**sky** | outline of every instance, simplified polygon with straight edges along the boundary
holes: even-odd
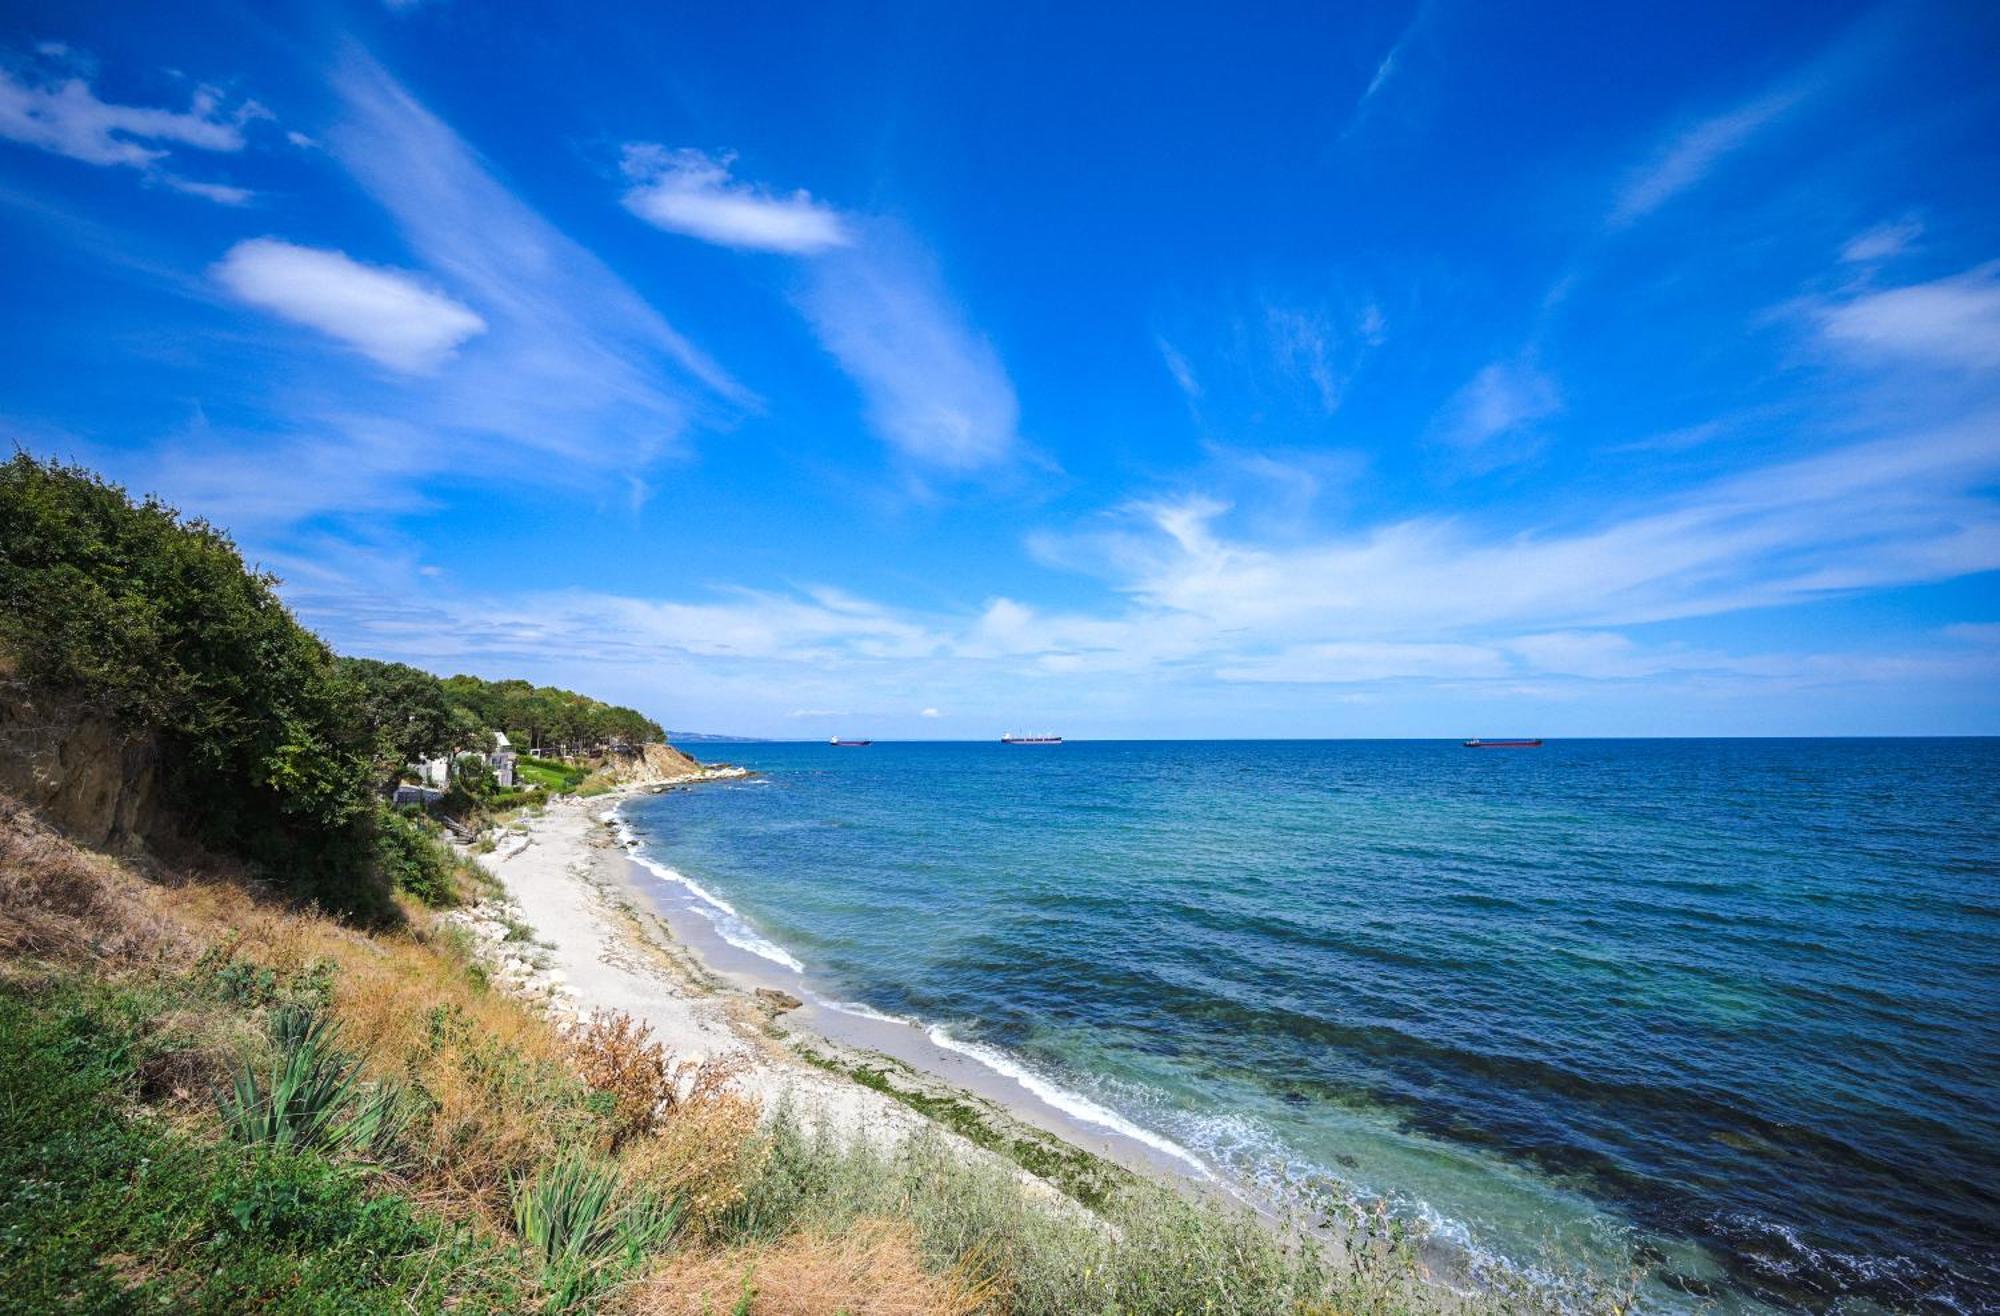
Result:
[[[1986,3],[1086,5],[535,5],[492,2],[120,5],[9,0],[0,25],[0,443],[86,465],[224,528],[339,651],[586,690],[686,730],[766,736],[985,739],[1009,730],[1096,737],[2000,734],[2000,77],[2000,9]]]

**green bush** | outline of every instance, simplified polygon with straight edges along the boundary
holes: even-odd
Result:
[[[457,854],[417,816],[384,809],[378,811],[375,836],[376,861],[379,875],[392,886],[410,893],[423,903],[437,909],[458,904],[455,876],[458,866]]]
[[[368,767],[372,739],[325,644],[298,624],[276,595],[274,576],[248,569],[227,535],[152,498],[140,503],[85,469],[38,461],[18,453],[0,469],[0,641],[32,688],[73,699],[86,709],[160,740],[165,792],[176,813],[204,844],[255,860],[329,906],[372,916],[385,911],[380,888],[370,890],[365,828],[372,799]]]

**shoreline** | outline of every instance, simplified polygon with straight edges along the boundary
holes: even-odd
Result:
[[[619,841],[627,886],[707,970],[739,990],[757,996],[777,992],[799,1002],[773,1019],[791,1050],[812,1065],[835,1067],[866,1087],[892,1087],[904,1104],[923,1106],[969,1102],[1009,1121],[1026,1124],[1078,1151],[1110,1162],[1122,1169],[1184,1187],[1222,1191],[1240,1201],[1226,1180],[1188,1149],[1078,1095],[1063,1090],[1003,1055],[951,1037],[945,1029],[838,999],[815,984],[790,953],[745,929],[747,937],[768,949],[755,949],[728,938],[712,915],[739,921],[734,908],[683,874],[640,854],[637,841],[600,813]],[[856,1077],[856,1068],[870,1070],[870,1077]]]
[[[961,1154],[996,1161],[1056,1207],[1090,1208],[1137,1182],[1243,1209],[1280,1232],[1300,1227],[1285,1199],[1207,1163],[1187,1148],[1049,1082],[999,1052],[950,1038],[943,1028],[893,1016],[818,991],[792,954],[754,932],[729,903],[684,874],[645,856],[617,813],[629,799],[752,775],[742,769],[705,770],[676,779],[630,783],[593,798],[562,798],[510,824],[492,855],[479,856],[511,896],[553,970],[544,999],[561,1027],[598,1009],[621,1010],[648,1025],[671,1054],[693,1058],[737,1057],[736,1087],[770,1110],[785,1102],[808,1123],[891,1146],[928,1127]],[[1427,1286],[1456,1302],[1487,1286],[1486,1271],[1528,1280],[1535,1271],[1442,1235],[1419,1239]],[[1350,1255],[1343,1226],[1306,1226],[1335,1262]],[[737,921],[744,945],[725,937],[717,918]]]
[[[893,1144],[929,1126],[966,1156],[994,1158],[1053,1198],[1091,1204],[1135,1179],[1245,1201],[1187,1151],[1135,1127],[1130,1135],[1076,1117],[978,1054],[940,1044],[919,1026],[832,1000],[782,962],[727,941],[703,908],[697,884],[638,856],[616,826],[616,810],[626,799],[748,774],[710,770],[669,781],[629,784],[597,797],[559,799],[505,827],[491,853],[473,856],[507,893],[444,917],[474,934],[475,949],[502,987],[541,1003],[560,1026],[572,1026],[596,1010],[622,1010],[647,1025],[670,1053],[695,1059],[727,1058],[738,1067],[735,1086],[770,1109],[786,1101],[810,1124],[829,1124],[840,1133]],[[724,913],[731,907],[710,895],[708,907]]]

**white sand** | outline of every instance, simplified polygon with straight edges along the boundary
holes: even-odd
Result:
[[[830,1120],[842,1132],[895,1141],[927,1121],[918,1112],[874,1090],[807,1064],[762,1034],[761,1025],[773,1013],[751,993],[711,973],[675,941],[664,922],[630,900],[623,878],[624,859],[599,817],[617,798],[603,795],[591,801],[562,800],[517,826],[527,843],[507,838],[480,862],[505,886],[520,919],[532,928],[536,946],[488,941],[489,963],[531,957],[540,963],[501,977],[502,983],[547,1000],[552,1014],[563,1024],[598,1009],[623,1011],[646,1023],[671,1054],[687,1059],[733,1056],[742,1067],[738,1087],[770,1108],[788,1093],[797,1111],[811,1122]],[[478,925],[481,910],[456,920]],[[985,1154],[955,1135],[968,1154]]]

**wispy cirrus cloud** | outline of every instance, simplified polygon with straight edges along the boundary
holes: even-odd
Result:
[[[1476,449],[1504,436],[1520,435],[1538,422],[1556,415],[1562,408],[1561,395],[1552,377],[1524,359],[1492,362],[1477,372],[1447,403],[1434,425],[1434,433],[1448,443],[1464,449]]]
[[[236,153],[245,149],[244,121],[266,114],[252,101],[225,112],[222,94],[212,87],[197,87],[186,110],[122,104],[101,99],[85,78],[44,67],[40,76],[0,67],[0,137],[93,165],[132,168],[176,190],[227,205],[241,205],[253,198],[249,190],[224,184],[187,179],[164,167],[174,147],[185,147],[213,153]],[[41,52],[46,60],[68,58],[67,48],[52,45]]]
[[[471,147],[364,52],[350,47],[330,71],[337,111],[325,143],[332,157],[392,219],[407,249],[391,268],[271,236],[239,243],[220,255],[204,292],[220,287],[242,304],[315,329],[393,372],[355,371],[324,351],[273,340],[277,352],[263,374],[284,379],[279,401],[256,433],[197,428],[167,436],[144,466],[155,487],[224,519],[256,526],[265,545],[282,544],[284,527],[334,517],[351,526],[428,506],[425,491],[446,480],[532,478],[574,490],[607,485],[639,488],[647,465],[684,447],[695,425],[726,422],[757,401],[599,259],[501,184]]]
[[[1628,179],[1614,202],[1607,222],[1614,228],[1625,227],[1654,212],[1676,196],[1695,186],[1726,158],[1745,147],[1763,130],[1782,119],[1806,97],[1805,88],[1789,85],[1701,121],[1679,132]]]
[[[487,329],[480,316],[411,274],[357,262],[342,252],[303,247],[268,237],[238,242],[214,268],[214,277],[239,299],[336,338],[379,363],[402,372],[425,372],[438,367],[461,343]]]
[[[1140,529],[1056,548],[1064,560],[1090,565],[1147,608],[1205,617],[1216,625],[1302,640],[1363,635],[1413,639],[1483,628],[1547,629],[1635,624],[1798,602],[1840,591],[1937,580],[2000,567],[2000,508],[1978,491],[2000,471],[1999,414],[1987,412],[1938,429],[1887,437],[1741,473],[1667,498],[1642,499],[1592,525],[1555,533],[1514,527],[1489,535],[1452,518],[1421,518],[1391,522],[1345,537],[1277,548],[1232,538],[1221,529],[1227,507],[1200,498],[1143,505],[1132,510]]]
[[[531,449],[560,452],[593,468],[636,467],[673,445],[698,417],[755,403],[754,397],[590,251],[564,234],[498,181],[469,146],[363,51],[350,48],[333,72],[343,114],[327,138],[336,158],[395,221],[412,252],[446,293],[476,307],[488,330],[440,378],[430,418],[455,430],[497,436]]]
[[[1583,524],[1561,527],[1486,526],[1443,517],[1397,520],[1279,544],[1230,531],[1230,506],[1198,495],[1129,505],[1116,512],[1112,526],[1043,537],[1043,562],[1098,577],[1110,590],[1110,605],[1053,610],[1003,595],[964,609],[912,610],[825,588],[714,591],[707,599],[650,599],[587,591],[436,603],[335,601],[341,633],[366,635],[368,646],[439,660],[476,651],[552,655],[580,632],[594,635],[602,662],[641,666],[671,662],[721,681],[803,681],[814,693],[848,697],[826,707],[886,706],[895,687],[935,690],[967,706],[1005,685],[1064,677],[1062,689],[1081,701],[1117,699],[1133,680],[1360,687],[1416,682],[1551,694],[1567,683],[1696,680],[1749,692],[1768,682],[1803,686],[1927,679],[1971,680],[2000,666],[1984,648],[1931,663],[1922,655],[1808,652],[1738,653],[1631,637],[1630,628],[2000,570],[2000,507],[1984,492],[2000,472],[1994,413],[1936,430],[1895,434],[1721,477],[1671,498],[1636,498]]]
[[[732,155],[716,158],[692,148],[672,150],[656,144],[635,143],[625,146],[622,169],[633,185],[623,196],[627,209],[658,227],[726,246],[795,254],[809,254],[849,245],[854,241],[844,220],[832,209],[815,201],[802,189],[782,197],[731,177]]]
[[[725,246],[782,252],[805,259],[803,288],[795,300],[820,342],[860,390],[869,426],[901,459],[928,472],[960,477],[1002,464],[1018,451],[1018,401],[998,353],[951,298],[930,254],[898,225],[839,213],[798,190],[785,197],[729,174],[731,158],[637,142],[625,148],[626,173],[638,183],[623,200],[636,215],[659,228]]]
[[[1942,366],[1974,373],[2000,369],[2000,261],[1928,282],[1867,292],[1817,309],[1822,332],[1833,345],[1849,353],[1873,360]]]
[[[1871,264],[1890,259],[1901,254],[1923,235],[1923,223],[1913,215],[1896,221],[1878,225],[1856,235],[1843,245],[1840,255],[1843,261],[1855,264]]]
[[[970,325],[945,292],[927,255],[892,236],[879,233],[868,247],[817,261],[798,302],[822,343],[861,390],[870,427],[901,456],[921,466],[950,474],[965,474],[1003,462],[1017,449],[1018,402],[996,348]]]
[[[1403,69],[1410,49],[1425,26],[1432,8],[1430,0],[1424,0],[1377,64],[1369,81],[1358,98],[1341,134],[1342,141],[1352,137],[1363,125],[1377,101]]]

